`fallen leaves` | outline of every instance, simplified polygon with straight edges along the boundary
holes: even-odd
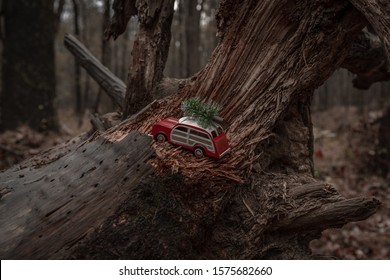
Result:
[[[351,108],[347,110],[343,108],[335,108],[328,111],[313,114],[314,131],[316,135],[314,146],[314,157],[316,173],[320,178],[334,184],[342,195],[347,197],[362,196],[374,196],[381,201],[382,205],[376,214],[364,221],[354,224],[349,224],[340,229],[332,229],[324,231],[321,238],[312,242],[311,247],[314,253],[318,255],[332,256],[342,259],[390,259],[390,188],[389,181],[372,173],[375,169],[364,167],[365,164],[370,162],[370,151],[375,148],[375,138],[372,132],[375,121],[372,120],[374,114],[368,114],[368,119],[359,119],[357,112]]]

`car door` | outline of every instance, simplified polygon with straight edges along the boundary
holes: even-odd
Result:
[[[215,151],[214,146],[209,134],[206,133],[202,131],[198,130],[194,128],[191,128],[189,133],[188,142],[191,147],[198,145],[205,147],[209,152],[214,153]]]
[[[185,146],[189,146],[188,143],[188,128],[184,126],[176,126],[176,127],[172,129],[170,137],[172,143],[179,145]]]

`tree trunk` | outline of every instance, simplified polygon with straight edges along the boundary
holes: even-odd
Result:
[[[198,0],[188,0],[186,1],[180,1],[179,7],[182,11],[181,10],[182,22],[182,38],[180,48],[182,55],[182,68],[185,77],[187,78],[193,75],[200,70],[200,62],[201,60],[199,46],[200,48],[200,19],[201,9],[198,10]]]
[[[101,44],[102,50],[102,54],[101,61],[103,65],[109,69],[111,68],[112,61],[111,60],[111,48],[110,43],[103,35],[102,38]],[[111,0],[105,0],[104,3],[104,10],[102,28],[102,34],[104,34],[106,29],[107,29],[110,21]],[[99,111],[99,107],[102,96],[102,90],[100,87],[99,90],[95,104],[94,112],[98,112]]]
[[[367,218],[375,212],[380,203],[374,198],[342,198],[330,184],[316,182],[313,178],[313,138],[309,102],[315,89],[341,64],[348,53],[351,43],[366,22],[361,14],[347,1],[239,1],[223,0],[217,15],[220,42],[207,66],[180,89],[177,93],[156,102],[139,114],[83,144],[74,152],[32,172],[27,182],[38,180],[37,174],[48,175],[48,179],[38,182],[45,195],[57,194],[57,188],[51,188],[52,183],[58,184],[60,190],[67,184],[63,178],[75,173],[76,164],[71,171],[64,171],[65,163],[84,153],[91,162],[98,163],[104,156],[111,166],[105,173],[106,178],[115,178],[116,185],[123,177],[138,178],[136,170],[115,167],[118,148],[107,149],[115,155],[91,151],[92,147],[103,145],[101,141],[131,146],[133,131],[149,134],[154,118],[159,117],[179,117],[181,101],[191,96],[197,96],[205,100],[214,100],[224,107],[220,114],[231,124],[227,131],[232,153],[218,161],[209,158],[197,159],[189,153],[167,144],[152,144],[155,154],[147,161],[153,168],[154,174],[142,178],[137,186],[126,181],[119,189],[125,189],[127,197],[111,217],[95,215],[95,202],[82,207],[85,191],[89,193],[85,185],[102,181],[94,179],[96,164],[83,163],[83,168],[76,175],[74,183],[85,182],[84,187],[76,190],[83,198],[74,202],[76,210],[82,208],[87,218],[79,222],[77,211],[67,212],[68,227],[76,227],[63,233],[64,210],[72,203],[66,196],[56,196],[55,207],[46,207],[44,202],[40,202],[40,195],[28,195],[29,189],[17,187],[15,181],[24,182],[17,173],[8,172],[1,174],[7,183],[3,188],[2,221],[9,221],[11,226],[0,226],[1,237],[9,236],[2,245],[2,257],[30,258],[39,256],[22,245],[15,245],[14,235],[26,244],[42,230],[51,234],[45,244],[45,249],[39,250],[44,257],[89,258],[103,258],[204,259],[311,258],[309,241],[319,237],[322,230]],[[52,228],[41,222],[24,224],[26,211],[37,221],[44,221],[44,217],[51,219]],[[8,209],[3,205],[13,205],[24,197],[29,202],[26,207]],[[84,239],[86,224],[91,222],[96,230]],[[101,203],[112,205],[109,198],[97,196]],[[65,238],[71,230],[78,233],[74,239]],[[92,222],[88,213],[88,208],[99,220]],[[54,176],[48,167],[65,172]],[[125,18],[134,13],[132,9],[121,14]],[[138,82],[146,81],[143,73]],[[124,154],[116,163],[125,161]],[[140,66],[149,63],[140,59]],[[144,159],[135,161],[142,166]],[[153,85],[152,92],[161,86]],[[132,1],[115,1],[124,4]],[[149,8],[151,14],[158,10]],[[154,61],[157,56],[148,56]]]
[[[52,1],[6,0],[4,4],[4,25],[5,35],[2,65],[2,92],[0,98],[0,129],[12,129],[21,124],[27,124],[36,129],[57,129],[57,122],[53,103],[55,96],[54,38],[55,30],[55,21]]]
[[[80,127],[82,123],[82,102],[81,81],[81,68],[76,58],[75,59],[74,64],[75,70],[74,74],[75,80],[75,99],[76,101],[75,106],[75,110],[76,114],[78,117],[78,123]],[[74,30],[76,37],[80,37],[80,4],[78,0],[72,0],[73,6],[73,16]]]
[[[80,3],[81,17],[83,28],[82,34],[81,38],[87,48],[88,47],[90,42],[89,35],[89,23],[88,4],[89,0],[81,0]],[[86,72],[85,74],[84,83],[82,97],[83,95],[83,99],[84,109],[93,109],[93,102],[91,102],[90,92],[91,90],[90,81],[90,77]]]
[[[59,0],[53,3],[55,3],[55,9],[56,7],[55,14],[55,24],[54,22],[55,27],[55,31],[57,34],[60,26],[61,21],[61,17],[63,13],[65,2],[65,0]]]
[[[201,65],[206,65],[207,62],[211,54],[214,50],[217,45],[218,39],[216,35],[217,31],[215,17],[218,6],[219,1],[215,0],[209,0],[207,1],[203,1],[202,6],[202,10],[206,17],[210,18],[210,23],[204,27],[203,26],[201,41],[202,57],[202,61]]]

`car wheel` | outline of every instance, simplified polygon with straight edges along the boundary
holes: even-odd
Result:
[[[156,138],[157,142],[161,143],[166,141],[167,140],[165,135],[161,133],[160,133],[158,134],[157,134]]]
[[[195,148],[194,148],[193,152],[195,156],[195,157],[199,158],[203,158],[205,155],[204,150],[202,148],[198,147],[197,147]]]

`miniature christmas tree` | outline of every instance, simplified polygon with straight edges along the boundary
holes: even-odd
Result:
[[[210,101],[205,103],[201,102],[199,98],[193,97],[182,102],[181,108],[185,116],[195,120],[198,124],[204,128],[208,128],[214,121],[218,114],[221,109],[219,105],[214,102]]]

